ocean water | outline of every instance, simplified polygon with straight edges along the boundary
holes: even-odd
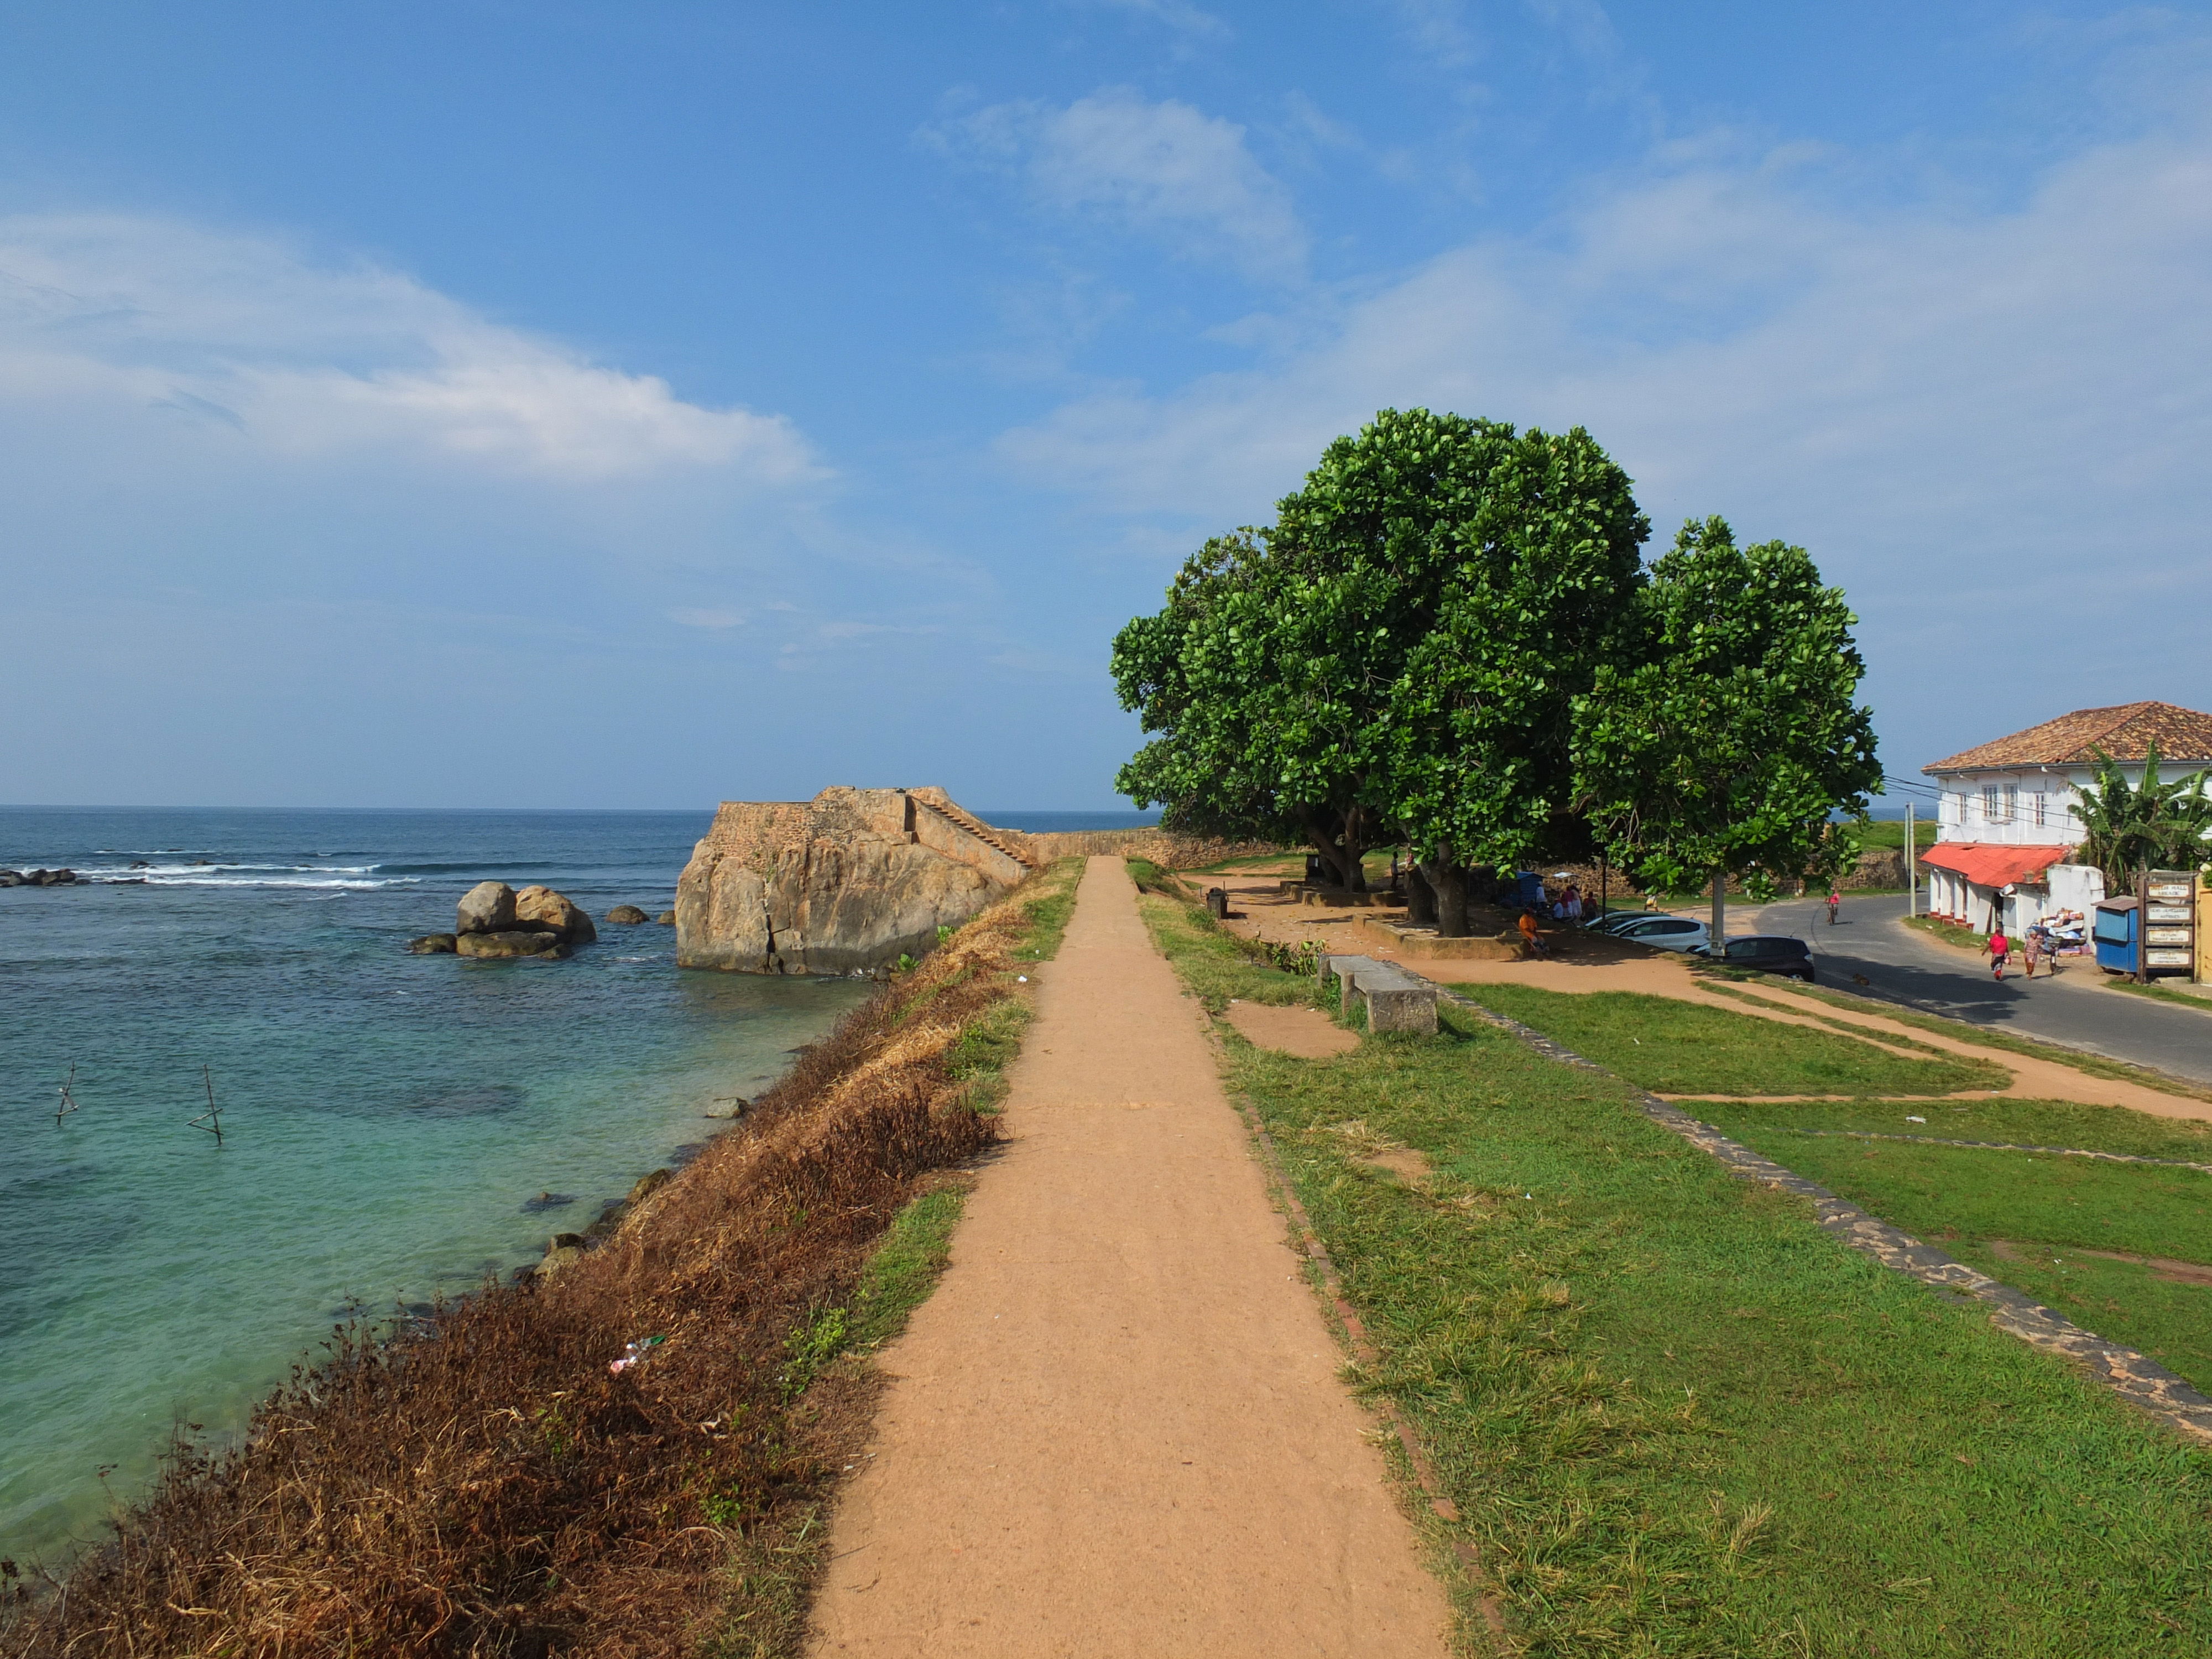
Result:
[[[58,1558],[145,1482],[175,1423],[234,1432],[254,1402],[351,1307],[376,1314],[471,1288],[538,1255],[550,1232],[580,1229],[605,1203],[720,1127],[702,1115],[718,1097],[756,1093],[866,992],[864,984],[677,971],[672,928],[601,927],[599,942],[562,963],[479,963],[405,953],[408,937],[452,927],[455,898],[480,878],[549,884],[599,917],[622,902],[659,914],[709,814],[0,809],[0,867],[72,866],[88,885],[0,890],[0,1556]],[[192,1125],[212,1083],[223,1139]],[[77,1111],[55,1122],[58,1088],[72,1071]]]

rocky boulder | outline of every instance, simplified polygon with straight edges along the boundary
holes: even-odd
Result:
[[[517,919],[517,895],[506,883],[487,880],[477,884],[463,896],[457,907],[457,934],[488,933],[512,928]]]
[[[455,951],[460,957],[483,959],[507,959],[565,957],[568,952],[568,943],[549,931],[511,929],[495,932],[461,933],[456,937]]]
[[[551,930],[566,944],[573,946],[594,941],[597,929],[587,914],[561,893],[542,885],[531,885],[514,894],[514,916],[518,925],[538,925]]]
[[[450,933],[435,933],[410,939],[407,947],[412,953],[421,954],[455,953],[457,950],[457,936]]]
[[[655,919],[656,924],[663,926],[674,927],[677,922],[677,914],[674,909],[662,911]]]
[[[644,924],[649,921],[647,913],[636,905],[623,904],[614,907],[606,915],[605,920],[611,925],[632,926]]]
[[[771,974],[872,974],[889,969],[902,954],[921,957],[936,945],[940,927],[957,927],[1019,884],[1035,866],[1023,842],[974,818],[937,789],[866,790],[837,787],[805,803],[724,803],[679,880],[675,911],[679,966]]]

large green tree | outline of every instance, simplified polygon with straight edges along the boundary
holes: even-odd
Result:
[[[1723,934],[1727,881],[1739,877],[1755,895],[1819,861],[1835,812],[1863,817],[1881,779],[1869,709],[1855,701],[1864,665],[1851,636],[1856,619],[1804,550],[1776,540],[1739,549],[1726,521],[1716,517],[1685,525],[1670,552],[1657,562],[1636,607],[1637,640],[1624,660],[1602,665],[1576,708],[1575,747],[1579,804],[1617,861],[1677,890],[1713,881],[1713,934]]]
[[[1334,441],[1269,528],[1215,542],[1184,568],[1162,613],[1133,622],[1115,642],[1115,670],[1124,701],[1158,737],[1123,770],[1116,786],[1141,802],[1164,801],[1171,817],[1298,826],[1356,882],[1357,850],[1383,836],[1407,841],[1438,891],[1440,927],[1463,933],[1463,876],[1469,864],[1505,865],[1574,846],[1582,831],[1571,810],[1571,700],[1615,648],[1640,581],[1638,548],[1649,532],[1626,477],[1581,428],[1560,434],[1416,409],[1383,411],[1357,435]]]

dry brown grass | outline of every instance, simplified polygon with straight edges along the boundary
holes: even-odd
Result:
[[[927,1173],[974,1158],[996,1135],[952,1064],[959,1036],[992,1017],[1003,1026],[1035,883],[842,1021],[735,1129],[640,1205],[604,1243],[553,1278],[487,1288],[388,1340],[342,1330],[324,1364],[302,1370],[260,1407],[240,1447],[217,1456],[179,1446],[152,1494],[118,1522],[112,1539],[8,1614],[0,1638],[7,1659],[121,1656],[647,1655],[776,1651],[790,1645],[802,1618],[808,1534],[836,1478],[830,1457],[865,1421],[868,1388],[836,1370],[814,1388],[842,1332],[841,1309],[872,1244]],[[626,1341],[655,1333],[666,1338],[645,1364],[611,1375]]]

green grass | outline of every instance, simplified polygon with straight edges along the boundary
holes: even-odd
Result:
[[[1037,883],[1038,891],[1024,903],[1029,935],[1014,954],[1018,960],[1043,961],[1056,957],[1074,907],[1077,890],[1084,864],[1082,859],[1070,858],[1049,865]]]
[[[1901,1054],[1868,1042],[1668,998],[1620,992],[1567,994],[1516,985],[1486,984],[1455,988],[1488,1008],[1527,1024],[1644,1088],[1661,1093],[1738,1095],[1840,1094],[1856,1096],[1931,1095],[2008,1086],[2010,1074],[1991,1062]]]
[[[1977,952],[1982,951],[1989,936],[1963,924],[1929,915],[1919,915],[1903,919],[1905,925],[1940,942],[1962,949]]]
[[[2146,1068],[1972,1023],[1927,1014],[1876,999],[1771,978],[1761,983],[1808,1001],[1815,1001],[1863,1017],[1869,1015],[1985,1048],[2062,1064],[2089,1075],[2131,1083],[2179,1097],[2212,1102],[2212,1090]]]
[[[2212,1128],[2127,1111],[2047,1102],[2001,1101],[1934,1109],[1926,1125],[1904,1123],[1899,1112],[1812,1106],[1699,1106],[1698,1114],[1733,1137],[2046,1304],[2100,1334],[2143,1350],[2202,1388],[2212,1388],[2212,1287],[2160,1280],[2147,1267],[2075,1254],[2094,1249],[2212,1265],[2212,1176],[2184,1169],[2120,1164],[2051,1155],[1812,1136],[1806,1129],[1845,1129],[2085,1148],[2195,1162],[2212,1162]],[[2025,1248],[2002,1255],[1991,1241]]]
[[[865,1353],[901,1334],[911,1313],[926,1300],[950,1259],[950,1243],[965,1203],[965,1186],[949,1186],[912,1200],[900,1211],[864,1269],[853,1298],[845,1340],[850,1350]]]
[[[1314,1063],[1256,1049],[1225,1032],[1230,1077],[1273,1130],[1293,1182],[1383,1356],[1359,1386],[1394,1395],[1413,1420],[1500,1589],[1517,1651],[1537,1655],[2129,1655],[2202,1651],[2212,1639],[2206,1572],[2212,1565],[2212,1463],[2054,1361],[1995,1331],[1981,1307],[1954,1305],[1824,1236],[1803,1201],[1746,1183],[1630,1109],[1620,1079],[1548,1062],[1489,1024],[1448,1010],[1438,1038],[1370,1037],[1354,1054]],[[1155,936],[1193,983],[1226,967],[1184,906],[1146,899]],[[1359,1161],[1377,1133],[1428,1154],[1437,1175],[1410,1186]]]
[[[1146,908],[1156,935],[1164,928],[1173,937],[1176,962],[1188,986],[1211,1013],[1219,1014],[1232,999],[1279,1006],[1304,1005],[1332,1008],[1334,1003],[1324,1000],[1319,981],[1286,975],[1262,963],[1259,948],[1227,933],[1199,907],[1167,897],[1163,908]],[[1128,866],[1143,894],[1169,895],[1169,873],[1146,860],[1131,860]]]
[[[1905,825],[1902,819],[1893,820],[1875,820],[1854,829],[1862,848],[1870,850],[1904,850]],[[1936,841],[1937,826],[1924,817],[1917,821],[1915,835],[1916,855],[1924,855]]]
[[[2154,983],[2144,985],[2124,978],[2110,977],[2105,981],[2106,988],[2177,1006],[2193,1008],[2201,1012],[2212,1012],[2212,1000]]]

